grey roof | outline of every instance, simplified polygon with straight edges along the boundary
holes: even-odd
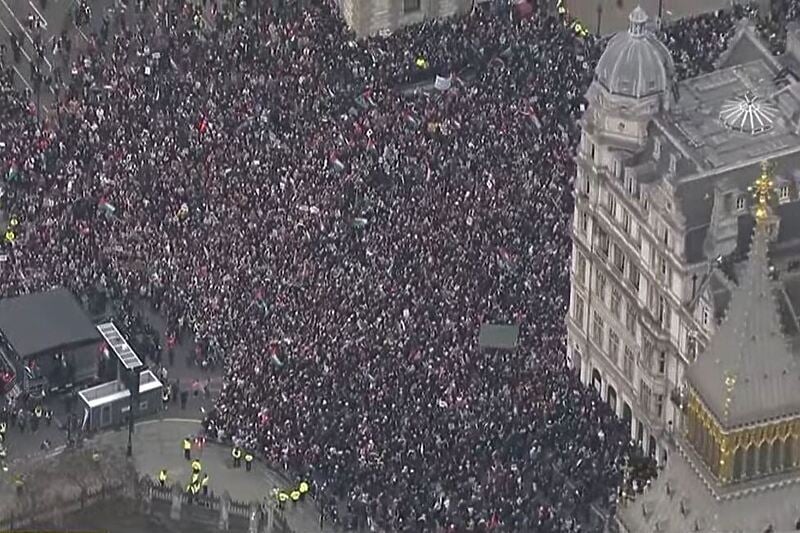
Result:
[[[630,533],[644,533],[657,531],[662,533],[763,532],[771,525],[776,532],[794,531],[796,522],[800,517],[800,477],[797,472],[776,480],[770,485],[743,487],[737,492],[714,494],[704,482],[701,472],[704,467],[689,448],[683,447],[673,450],[664,469],[645,492],[633,502],[619,508],[617,518]]]
[[[479,344],[480,348],[500,349],[510,350],[516,348],[518,343],[519,331],[519,326],[515,325],[482,324],[480,329],[479,338]]]
[[[715,186],[722,190],[747,194],[747,189],[752,183],[753,177],[760,173],[760,163],[756,160],[728,170],[699,176],[679,182],[676,188],[677,205],[685,219],[686,227],[689,232],[696,230],[707,233],[707,228],[698,230],[711,222],[711,215],[715,200],[714,196]],[[794,201],[780,204],[776,212],[781,219],[778,241],[782,243],[800,238],[800,203],[795,195]],[[796,190],[800,172],[800,143],[796,150],[769,160],[775,165],[776,181],[790,183]],[[684,250],[687,260],[691,263],[706,259],[699,241],[699,235],[687,235]],[[749,246],[752,224],[752,218],[745,214],[746,221],[739,223],[740,245],[745,242],[745,246],[738,251],[746,251]]]
[[[36,293],[0,300],[0,331],[19,357],[29,357],[56,350],[71,348],[84,343],[101,340],[101,336],[74,297],[67,289],[59,288],[46,292]]]
[[[757,225],[749,259],[740,282],[733,290],[727,315],[711,340],[708,348],[687,370],[687,380],[724,428],[733,428],[800,413],[800,365],[793,355],[781,330],[781,321],[778,305],[774,297],[775,284],[770,278],[767,254],[767,237],[763,225]],[[727,382],[730,378],[736,381],[732,387]]]
[[[718,69],[739,65],[762,59],[772,62],[773,58],[767,48],[763,46],[755,32],[754,32],[749,20],[745,19],[740,22],[737,30],[727,49],[720,57],[716,65]]]
[[[800,237],[800,201],[794,201],[778,205],[776,209],[777,216],[780,218],[780,224],[777,241],[779,243],[783,243],[796,240]],[[755,223],[753,218],[749,213],[738,217],[738,226],[737,245],[736,254],[745,254],[749,252],[751,241],[750,237],[752,234]]]
[[[647,27],[648,17],[642,7],[636,7],[629,16],[630,26],[628,32],[619,32],[611,38],[595,69],[596,80],[612,94],[638,98],[666,91],[669,88],[674,70],[674,65],[667,47],[657,39]]]
[[[698,263],[705,259],[705,252],[704,247],[709,225],[703,225],[689,230],[686,234],[684,245],[685,254],[687,262],[690,264]]]
[[[677,140],[690,156],[707,170],[733,165],[745,160],[764,158],[781,151],[796,147],[800,142],[800,137],[796,134],[800,115],[800,101],[793,91],[785,90],[776,78],[777,68],[767,59],[759,59],[743,64],[739,64],[683,81],[678,86],[679,99],[671,108],[669,114],[661,115],[660,120],[665,130]],[[725,104],[735,99],[743,97],[749,91],[766,104],[775,108],[776,112],[770,129],[756,134],[731,130],[720,119],[720,111]],[[678,174],[678,181],[688,175]]]

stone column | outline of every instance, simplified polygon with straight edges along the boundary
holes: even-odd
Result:
[[[226,490],[223,494],[220,500],[220,514],[219,518],[218,529],[222,531],[229,531],[229,518],[230,502],[231,498],[229,492]]]
[[[260,529],[261,515],[261,510],[259,504],[256,502],[251,502],[249,512],[249,533],[259,533]]]
[[[140,482],[139,486],[141,493],[141,497],[142,507],[145,514],[150,515],[152,511],[152,507],[153,487],[150,483],[150,481],[147,477],[143,477]]]
[[[170,518],[175,521],[179,521],[181,518],[182,494],[182,487],[176,482],[172,488],[172,500],[170,514]]]
[[[275,519],[274,521],[275,514],[275,510],[274,506],[270,505],[264,506],[264,511],[266,520],[266,524],[265,531],[272,532],[275,527]]]

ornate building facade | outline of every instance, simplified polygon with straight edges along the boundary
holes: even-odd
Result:
[[[613,36],[596,68],[595,79],[587,93],[588,106],[582,121],[583,134],[577,157],[570,311],[567,317],[567,361],[631,427],[631,437],[663,465],[669,454],[669,442],[680,427],[686,370],[707,348],[736,288],[754,225],[748,188],[765,158],[773,162],[776,186],[776,234],[770,246],[773,274],[781,280],[777,303],[782,327],[788,336],[792,355],[800,354],[800,200],[800,82],[800,50],[798,32],[790,30],[788,52],[779,58],[772,56],[750,27],[742,24],[713,72],[678,82],[668,49],[653,36],[647,14],[639,7],[630,14],[628,31]]]
[[[360,37],[371,35],[383,31],[393,31],[402,26],[419,23],[427,19],[453,16],[455,14],[468,12],[473,7],[473,0],[337,0],[343,16],[350,28]]]
[[[732,295],[726,315],[707,348],[687,370],[687,387],[682,413],[681,430],[672,444],[675,452],[658,479],[633,501],[623,499],[616,515],[623,530],[633,533],[652,531],[670,533],[699,532],[736,532],[771,533],[800,530],[800,364],[784,334],[776,295],[781,291],[768,258],[767,245],[778,236],[778,219],[774,213],[774,183],[766,169],[754,187],[754,214],[756,223],[749,258]]]

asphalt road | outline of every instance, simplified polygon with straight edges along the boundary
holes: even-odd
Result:
[[[54,52],[54,46],[59,37],[65,32],[72,45],[69,59],[74,60],[79,52],[85,50],[94,32],[100,32],[104,14],[113,13],[123,8],[123,4],[118,0],[90,0],[92,17],[87,23],[79,27],[75,25],[76,0],[0,0],[0,41],[6,48],[5,57],[6,62],[13,65],[15,83],[18,89],[27,89],[33,92],[31,80],[31,63],[36,57],[34,45],[38,32],[44,49],[42,72],[44,76],[52,73],[54,68],[61,65],[62,75],[68,74],[69,70],[64,54],[57,56]],[[11,50],[11,39],[12,33],[22,44],[19,62],[14,62]],[[41,101],[44,106],[52,101],[53,91],[45,86],[41,96]],[[133,8],[128,8],[125,12],[127,17],[133,18]]]

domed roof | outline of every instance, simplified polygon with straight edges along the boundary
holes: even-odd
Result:
[[[629,17],[630,24],[628,32],[619,32],[609,42],[595,69],[595,79],[612,94],[638,98],[665,91],[669,87],[674,70],[674,65],[668,49],[653,34],[647,27],[648,17],[645,11],[638,5],[631,13]]]

